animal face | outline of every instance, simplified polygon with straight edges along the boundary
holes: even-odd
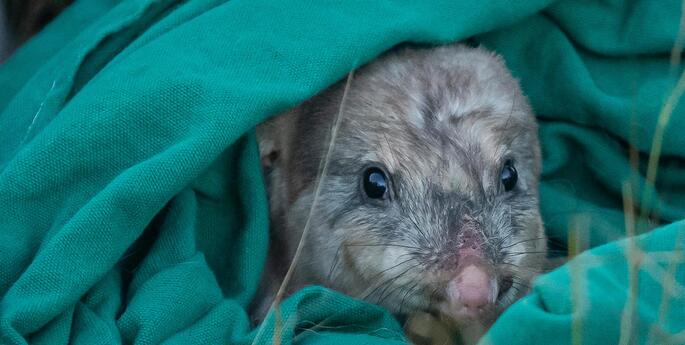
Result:
[[[457,324],[476,322],[487,325],[506,307],[523,294],[545,256],[545,237],[538,209],[538,180],[540,160],[535,119],[517,85],[498,57],[481,49],[448,46],[434,49],[405,48],[387,54],[358,71],[347,87],[341,82],[300,106],[294,113],[279,147],[283,148],[276,166],[276,180],[270,183],[283,196],[272,200],[272,209],[289,234],[299,234],[309,221],[305,254],[298,270],[300,280],[326,285],[385,307],[396,313],[423,310],[436,313]],[[330,129],[337,116],[341,116],[328,157]],[[322,161],[326,161],[326,173],[317,192],[317,177]]]

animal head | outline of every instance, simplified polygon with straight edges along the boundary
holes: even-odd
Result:
[[[540,171],[540,155],[535,118],[516,81],[510,74],[499,57],[483,49],[452,45],[436,48],[402,48],[391,51],[358,70],[351,79],[339,82],[293,110],[265,125],[259,132],[263,161],[272,170],[268,178],[274,227],[294,240],[288,246],[294,248],[305,225],[309,222],[304,254],[297,270],[300,280],[325,285],[381,305],[396,313],[406,313],[416,310],[433,312],[456,324],[476,322],[486,324],[525,292],[545,257],[545,238],[538,208],[538,178]],[[317,177],[325,164],[325,173],[319,185]]]

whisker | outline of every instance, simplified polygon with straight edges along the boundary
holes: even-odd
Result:
[[[399,259],[404,256],[409,255],[415,255],[422,249],[414,246],[395,244],[391,243],[378,243],[376,244],[341,244],[339,245],[335,255],[334,260],[328,275],[329,282],[332,278],[333,273],[339,262],[340,251],[341,251],[343,247],[395,247],[409,249],[413,249],[414,251],[401,255],[397,258]]]
[[[407,212],[407,217],[414,226],[416,230],[420,233],[422,237],[426,242],[426,243],[430,244],[431,242],[428,237],[426,233],[422,230],[415,218],[413,216],[411,212],[409,212],[408,214]]]
[[[383,298],[387,289],[391,287],[393,282],[400,278],[413,269],[419,266],[421,264],[420,262],[408,268],[404,271],[388,280],[390,281],[381,285],[385,285],[385,287],[381,292],[377,301],[377,304],[380,304],[386,298]]]
[[[531,289],[532,287],[530,285],[519,280],[520,281],[515,281],[512,285],[512,287],[523,287],[527,289]]]
[[[415,260],[415,258],[411,257],[413,258],[410,258],[390,267],[379,272],[374,275],[370,280],[373,280],[384,273],[397,267],[412,260]]]
[[[503,262],[499,264],[513,266],[519,269],[527,270],[527,271],[539,274],[541,273],[545,273],[547,271],[543,270],[537,270],[529,267],[513,264],[515,263]]]
[[[514,243],[510,245],[501,247],[501,249],[505,249],[510,248],[516,245],[523,243],[532,241],[543,240],[548,239],[545,237],[539,237],[537,238],[532,238],[519,241]]]
[[[439,290],[439,286],[436,286],[432,291],[429,298],[429,306],[433,306],[434,304],[434,299]]]
[[[387,287],[388,284],[391,283],[400,277],[407,272],[421,264],[417,263],[399,274],[391,277],[392,278],[387,279],[380,284],[377,285],[373,290],[366,294],[365,295],[365,296],[361,299],[366,300],[381,288]],[[413,259],[413,258],[403,262],[407,262]],[[394,266],[390,268],[393,268],[399,266],[397,265]],[[388,269],[385,270],[381,272],[382,273],[388,270]]]
[[[381,243],[379,244],[345,244],[345,246],[350,247],[386,247],[384,246],[390,247],[394,247],[412,249],[418,250],[422,249],[420,247],[405,245],[393,244],[389,244]]]
[[[534,251],[514,252],[508,252],[504,255],[509,256],[513,256],[529,254],[567,254],[567,251],[559,250],[548,250],[546,251]]]
[[[399,313],[402,314],[404,303],[408,295],[418,286],[420,282],[416,282],[415,284],[410,287],[404,295],[402,299],[400,304]]]
[[[336,254],[335,253],[333,264],[332,264],[327,277],[328,281],[331,281],[332,279],[332,275],[334,271],[337,266],[339,259],[340,252],[342,249],[342,244],[337,247]]]

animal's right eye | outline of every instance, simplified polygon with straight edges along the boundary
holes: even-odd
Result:
[[[388,183],[388,179],[384,171],[377,167],[370,167],[365,170],[362,177],[362,186],[365,193],[369,198],[374,199],[387,199],[389,192]]]
[[[516,185],[518,178],[517,170],[514,166],[513,162],[507,161],[502,169],[500,178],[503,185],[506,191],[511,191]]]

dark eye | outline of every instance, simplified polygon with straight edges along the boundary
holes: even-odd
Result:
[[[507,161],[504,166],[501,173],[500,178],[503,185],[506,191],[511,191],[516,185],[518,177],[516,169],[511,161]]]
[[[365,170],[363,174],[362,184],[364,191],[369,198],[376,199],[383,199],[387,198],[388,192],[388,183],[386,175],[382,169],[376,167],[372,167]]]

